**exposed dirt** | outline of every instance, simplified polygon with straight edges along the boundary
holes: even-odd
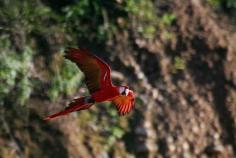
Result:
[[[120,33],[117,37],[117,41],[111,49],[115,49],[121,62],[134,71],[127,72],[126,76],[131,76],[131,80],[136,79],[137,83],[130,82],[135,87],[142,87],[139,95],[143,98],[144,103],[137,106],[143,117],[139,121],[135,127],[132,145],[136,143],[137,157],[141,157],[145,156],[152,157],[231,157],[236,154],[236,117],[235,113],[236,103],[236,88],[235,83],[236,79],[234,70],[236,62],[236,48],[234,43],[236,40],[236,34],[226,17],[212,12],[212,8],[203,4],[199,1],[192,0],[188,2],[179,0],[172,3],[166,4],[157,2],[159,7],[163,7],[173,11],[177,16],[175,24],[171,29],[175,35],[168,43],[157,38],[153,42],[142,44],[141,48],[137,43],[137,37],[133,34]],[[174,59],[177,56],[184,60],[186,67],[184,70],[173,71]],[[127,53],[132,51],[132,55]],[[141,140],[134,139],[141,138]]]

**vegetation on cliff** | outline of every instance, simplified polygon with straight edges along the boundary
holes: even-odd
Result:
[[[63,158],[70,157],[181,157],[233,157],[236,153],[236,47],[235,43],[236,39],[235,23],[236,15],[236,0],[209,0],[205,1],[197,0],[184,1],[160,0],[113,0],[109,1],[77,0],[33,0],[2,0],[0,4],[0,136],[0,157],[6,158],[19,157],[59,157]],[[106,103],[96,105],[89,110],[71,114],[52,122],[44,122],[43,118],[48,114],[64,108],[73,97],[87,94],[82,74],[76,65],[63,58],[63,51],[67,46],[76,47],[86,47],[109,63],[113,70],[112,76],[115,83],[130,85],[136,92],[136,102],[135,109],[128,116],[119,117],[113,104]]]

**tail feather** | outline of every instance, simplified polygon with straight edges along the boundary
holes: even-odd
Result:
[[[66,115],[72,112],[77,111],[88,109],[92,106],[94,102],[86,102],[86,101],[85,97],[81,97],[81,98],[74,99],[65,110],[58,112],[49,116],[44,119],[46,121],[56,118],[63,115]]]

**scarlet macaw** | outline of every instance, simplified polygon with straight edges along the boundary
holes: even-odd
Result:
[[[107,101],[111,101],[115,104],[118,111],[119,115],[123,115],[131,111],[134,106],[134,95],[133,91],[126,86],[113,86],[111,79],[111,70],[108,64],[96,56],[91,53],[86,49],[78,48],[80,49],[72,48],[68,48],[65,52],[65,58],[66,58],[77,64],[77,65],[84,74],[85,76],[85,82],[91,95],[89,96],[77,98],[72,101],[63,111],[56,113],[45,118],[45,120],[49,120],[53,118],[73,112],[88,109],[95,103],[98,103]]]

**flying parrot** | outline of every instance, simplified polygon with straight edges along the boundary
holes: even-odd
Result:
[[[89,91],[90,96],[86,96],[74,99],[64,110],[51,115],[45,118],[45,120],[49,120],[72,112],[77,111],[88,109],[94,104],[103,102],[110,101],[114,103],[118,111],[119,115],[123,115],[129,113],[134,106],[134,95],[133,91],[128,88],[130,87],[124,86],[116,86],[112,84],[111,75],[111,70],[108,64],[106,63],[98,57],[93,54],[88,50],[83,48],[69,48],[65,50],[64,57],[70,60],[76,64],[85,75],[85,82]]]

